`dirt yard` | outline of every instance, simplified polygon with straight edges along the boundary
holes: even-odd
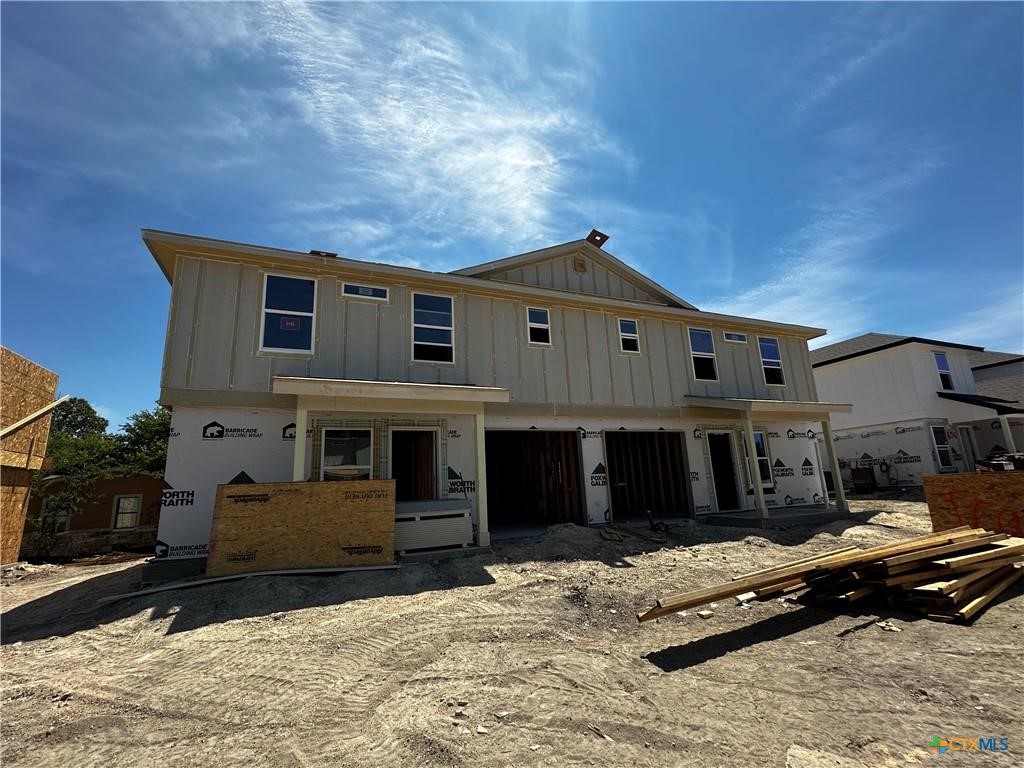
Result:
[[[97,607],[97,598],[137,588],[141,562],[36,567],[5,579],[2,596],[2,758],[5,766],[527,766],[790,766],[794,768],[935,765],[1024,765],[1024,600],[1018,587],[970,626],[948,625],[898,613],[846,614],[779,600],[743,609],[730,599],[717,605],[707,620],[692,611],[638,627],[634,614],[662,596],[847,544],[871,545],[926,531],[929,527],[923,503],[855,501],[856,520],[781,533],[681,525],[663,546],[633,538],[607,543],[595,531],[562,525],[535,539],[497,544],[490,553],[438,562],[405,564],[396,572],[249,579],[151,595]],[[935,737],[1009,737],[1010,753],[936,753],[925,747]],[[902,632],[883,631],[874,622],[886,617]]]

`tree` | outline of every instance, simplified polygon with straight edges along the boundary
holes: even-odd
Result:
[[[60,434],[72,437],[82,437],[88,435],[105,435],[108,425],[108,421],[97,413],[87,400],[77,397],[73,397],[54,408],[51,424],[51,434]]]
[[[115,436],[117,464],[127,473],[152,472],[163,472],[165,467],[171,420],[171,412],[164,408],[159,407],[151,411],[145,410],[133,414],[123,426],[121,432]]]

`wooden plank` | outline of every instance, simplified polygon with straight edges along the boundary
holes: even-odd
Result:
[[[763,599],[778,594],[783,594],[803,588],[807,586],[805,582],[802,578],[796,578],[768,587],[755,589],[751,592],[759,599]]]
[[[212,577],[260,571],[323,567],[327,568],[391,564],[394,560],[395,480],[362,481],[273,483],[218,486],[212,525],[207,574]]]
[[[982,552],[935,560],[935,564],[940,567],[954,569],[966,565],[1004,558],[1013,555],[1024,554],[1024,539],[1009,538],[1004,541],[994,543],[992,549]]]
[[[930,582],[916,586],[913,591],[923,596],[936,593],[942,595],[947,595],[959,590],[968,585],[976,581],[984,578],[987,571],[983,569],[981,569],[967,573],[957,578]]]
[[[959,619],[966,621],[971,620],[997,597],[1024,575],[1024,569],[1014,568],[1009,574],[992,586],[982,595],[975,598],[958,610],[956,614]]]
[[[780,569],[794,565],[802,564],[829,557],[833,557],[838,554],[854,551],[860,549],[856,546],[852,545],[832,552],[821,553],[785,563],[785,564],[740,575],[733,577],[733,580],[756,577],[769,574]]]
[[[921,560],[930,560],[940,556],[968,550],[990,543],[1007,539],[1010,535],[1003,533],[994,533],[989,535],[929,548],[906,554],[885,558],[882,562],[885,567],[890,570],[894,567],[911,563]]]

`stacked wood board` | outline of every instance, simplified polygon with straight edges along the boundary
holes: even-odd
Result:
[[[943,621],[971,621],[1002,593],[1024,575],[1024,539],[977,528],[963,527],[866,549],[849,547],[787,563],[777,567],[738,576],[730,581],[660,599],[655,606],[637,616],[639,622],[657,619],[682,610],[730,597],[746,601],[759,600],[806,591],[818,600],[848,603],[869,599],[919,611],[931,619]]]

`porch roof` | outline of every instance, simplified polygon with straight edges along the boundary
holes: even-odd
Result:
[[[395,401],[418,401],[456,403],[507,403],[510,398],[509,390],[503,388],[462,385],[436,384],[308,377],[273,376],[272,381],[272,391],[276,394],[296,395],[300,397],[317,397],[367,399]]]
[[[722,398],[688,395],[685,402],[690,406],[726,410],[756,414],[787,416],[798,415],[809,417],[826,417],[831,413],[851,413],[853,408],[852,404],[814,401],[763,400],[744,398]]]
[[[994,411],[998,415],[1023,414],[1024,410],[1019,402],[984,396],[941,391],[936,393],[941,398],[989,409]]]

